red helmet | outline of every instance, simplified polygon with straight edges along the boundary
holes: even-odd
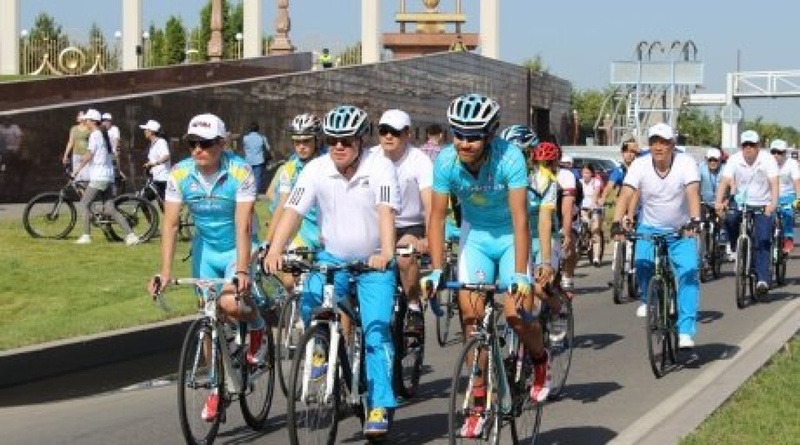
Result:
[[[535,147],[531,153],[531,161],[556,161],[560,159],[560,151],[559,147],[555,144],[550,142],[541,142]]]

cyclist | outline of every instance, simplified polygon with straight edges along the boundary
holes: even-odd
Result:
[[[638,144],[635,140],[630,139],[623,142],[621,146],[622,164],[612,170],[608,177],[608,181],[603,189],[598,202],[599,206],[603,207],[612,191],[616,188],[616,195],[618,196],[621,190],[625,176],[629,167],[636,158],[639,152]]]
[[[169,278],[172,274],[172,265],[179,226],[178,215],[182,204],[186,204],[195,223],[196,234],[192,241],[192,276],[202,278],[238,278],[238,286],[235,290],[232,285],[224,285],[219,303],[221,309],[230,319],[246,321],[249,329],[249,348],[245,359],[252,365],[263,363],[267,346],[264,339],[265,322],[249,294],[250,280],[248,274],[252,246],[257,244],[252,219],[256,193],[254,176],[250,166],[242,159],[225,148],[226,129],[222,120],[213,114],[200,114],[191,119],[184,139],[190,148],[191,157],[178,163],[170,173],[166,192],[162,231],[160,274],[150,280],[149,291],[153,296],[161,290],[157,284],[156,277]],[[207,399],[201,414],[203,420],[212,422],[218,414],[219,396],[215,389]]]
[[[84,123],[90,132],[87,150],[79,162],[73,174],[73,179],[82,178],[88,179],[89,183],[82,195],[80,205],[83,210],[83,232],[75,244],[87,244],[91,243],[90,231],[91,227],[91,204],[99,195],[103,202],[104,210],[108,212],[126,233],[124,241],[128,247],[139,243],[140,239],[132,230],[127,220],[123,217],[112,203],[114,174],[113,160],[114,156],[112,144],[106,131],[100,128],[101,118],[100,112],[94,109],[88,109],[84,115]],[[85,166],[89,173],[82,176]]]
[[[581,177],[579,181],[583,192],[583,199],[580,204],[581,210],[581,218],[589,224],[592,237],[592,263],[595,267],[599,267],[601,260],[600,256],[602,247],[602,208],[599,202],[601,194],[603,190],[603,180],[597,176],[594,165],[590,163],[583,166],[581,170]]]
[[[785,237],[782,249],[786,254],[791,253],[794,247],[794,208],[798,196],[800,196],[800,166],[796,160],[787,158],[788,145],[786,141],[779,139],[774,139],[770,145],[770,152],[775,158],[778,165],[779,173],[779,201],[778,216],[781,220],[783,233]],[[786,205],[791,205],[791,209],[783,209]]]
[[[395,219],[395,238],[399,246],[411,245],[419,252],[427,252],[426,228],[430,213],[431,189],[433,177],[433,166],[429,157],[418,148],[410,145],[410,117],[406,112],[396,109],[391,109],[384,112],[380,119],[378,131],[380,143],[370,150],[380,153],[392,161],[395,167],[401,195],[401,206]],[[397,259],[399,277],[408,303],[408,330],[422,332],[424,325],[424,318],[420,308],[419,265],[415,258],[401,257]]]
[[[577,178],[572,169],[572,157],[562,153],[559,163],[559,167],[557,171],[557,178],[559,189],[557,212],[560,223],[560,231],[562,235],[562,253],[564,260],[562,270],[561,287],[566,290],[574,290],[574,274],[577,263],[577,256],[573,224],[577,213],[577,201],[582,199],[582,193],[578,188]]]
[[[278,173],[277,196],[266,237],[267,244],[273,240],[277,223],[284,211],[284,207],[292,190],[296,183],[300,174],[308,163],[322,154],[323,150],[321,134],[321,124],[319,119],[316,115],[309,113],[303,113],[294,117],[289,127],[289,131],[294,147],[294,156],[284,163]],[[301,224],[290,245],[290,249],[302,247],[317,249],[321,247],[320,234],[316,209],[311,209],[304,217]],[[282,280],[287,290],[291,291],[294,285],[292,276],[286,276]]]
[[[451,101],[447,113],[455,140],[441,151],[435,162],[429,245],[433,271],[421,280],[421,288],[437,290],[441,285],[443,260],[445,216],[450,192],[455,194],[461,203],[462,213],[461,248],[458,267],[460,282],[474,283],[498,281],[504,285],[516,285],[517,294],[507,296],[505,302],[506,318],[530,352],[534,362],[535,381],[530,394],[535,401],[545,401],[550,385],[549,358],[544,347],[541,328],[538,322],[525,324],[518,314],[518,307],[522,306],[528,311],[532,310],[531,283],[528,273],[528,260],[530,249],[530,235],[528,231],[527,192],[528,181],[524,156],[519,148],[496,136],[501,107],[493,99],[479,94],[466,94]],[[471,292],[460,292],[459,305],[462,316],[462,331],[466,340],[485,311],[482,302]],[[460,434],[465,437],[475,437],[481,434],[485,420],[482,415],[467,417]],[[482,379],[477,377],[472,395],[478,407],[486,401],[486,388]]]
[[[388,414],[396,405],[392,384],[393,345],[389,326],[392,313],[396,281],[393,260],[395,248],[395,212],[400,208],[400,195],[394,166],[387,158],[365,148],[363,138],[369,128],[368,116],[364,110],[350,105],[339,105],[326,114],[322,126],[329,154],[314,159],[305,166],[294,187],[275,230],[273,240],[265,260],[267,271],[280,271],[282,266],[281,255],[290,238],[300,225],[302,217],[316,206],[324,248],[317,256],[319,263],[340,264],[354,260],[368,261],[369,266],[379,270],[355,276],[360,309],[361,323],[364,328],[369,411],[364,426],[364,434],[370,437],[386,436],[389,427]],[[319,274],[310,274],[302,294],[301,309],[306,326],[310,320],[312,309],[321,303],[323,279]],[[348,272],[336,273],[335,290],[337,297],[344,298],[349,282]],[[319,368],[311,370],[312,376],[325,374],[326,370]]]
[[[702,205],[702,212],[703,221],[717,213],[713,206],[716,201],[716,194],[721,176],[722,170],[722,154],[720,150],[716,148],[709,148],[705,155],[705,161],[699,164],[699,168],[701,181],[700,186],[700,190]],[[726,243],[726,249],[730,254],[730,244]]]
[[[632,218],[633,207],[629,205],[631,200],[636,199],[636,191],[640,194],[641,212],[636,232],[646,234],[670,232],[686,227],[690,233],[696,231],[700,223],[699,173],[696,162],[691,156],[675,151],[674,132],[668,124],[659,123],[648,129],[648,137],[650,156],[639,158],[633,162],[627,172],[612,223],[612,232],[617,236],[623,233],[622,219],[626,210]],[[668,252],[678,281],[677,286],[679,348],[686,349],[694,347],[694,341],[699,295],[698,258],[695,236],[688,236],[668,240]],[[646,297],[650,278],[652,278],[654,254],[652,241],[645,239],[636,242],[635,259],[637,278],[641,288],[642,301],[636,311],[637,317],[645,317],[647,313]]]
[[[163,203],[165,196],[166,185],[169,178],[169,172],[171,168],[171,161],[169,149],[166,141],[160,133],[161,129],[160,123],[154,120],[149,120],[144,124],[139,126],[144,132],[145,139],[150,143],[146,162],[143,167],[149,170],[149,174],[153,177],[153,184],[158,192],[161,200]]]
[[[741,151],[731,155],[723,170],[716,196],[715,206],[719,215],[729,206],[723,200],[730,189],[735,190],[736,194],[724,222],[734,252],[739,234],[742,212],[738,207],[744,205],[764,207],[764,213],[755,213],[752,240],[753,263],[756,275],[756,291],[762,295],[767,293],[771,282],[770,263],[770,254],[773,224],[772,215],[776,211],[779,195],[779,186],[778,181],[779,169],[774,157],[765,152],[760,152],[760,138],[757,132],[749,130],[740,134]]]

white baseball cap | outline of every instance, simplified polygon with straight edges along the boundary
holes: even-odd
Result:
[[[757,132],[752,130],[748,130],[741,133],[740,138],[740,144],[750,143],[757,144],[760,142],[760,138]]]
[[[160,123],[154,120],[148,120],[145,124],[141,125],[139,125],[139,128],[146,130],[148,130],[154,133],[158,133],[160,131],[161,127]]]
[[[784,140],[780,139],[776,139],[771,142],[770,146],[770,150],[786,151],[788,148],[788,143]]]
[[[99,122],[102,120],[100,112],[94,109],[88,109],[84,114],[84,119],[89,120],[91,120]]]
[[[379,125],[386,125],[391,127],[397,130],[402,130],[406,128],[411,126],[410,116],[405,112],[401,110],[397,109],[392,109],[384,112],[380,119]]]
[[[220,118],[212,114],[201,114],[192,118],[188,126],[187,133],[184,137],[188,140],[193,139],[195,140],[200,139],[209,140],[217,138],[225,138],[227,135],[225,124]]]
[[[667,124],[663,123],[658,123],[649,128],[648,133],[648,138],[656,136],[666,140],[674,140],[674,132],[671,126]]]
[[[566,154],[562,154],[562,156],[560,160],[560,163],[572,163],[574,162],[572,157],[571,156]]]
[[[706,153],[705,157],[708,159],[710,158],[721,159],[722,155],[721,151],[719,149],[715,148],[709,148]]]
[[[102,120],[107,120],[111,121],[112,119],[112,115],[109,113],[103,113],[102,116]]]

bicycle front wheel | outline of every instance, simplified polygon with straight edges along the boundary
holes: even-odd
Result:
[[[142,198],[132,195],[123,195],[116,198],[113,203],[116,209],[127,222],[134,234],[139,238],[140,242],[146,242],[154,235],[158,227],[159,218],[157,209],[148,201]],[[108,228],[112,238],[119,241],[122,241],[122,234],[117,232],[122,229],[115,224],[110,224]]]
[[[775,283],[780,286],[786,285],[786,264],[788,255],[783,250],[783,246],[785,238],[783,234],[779,233],[773,240],[773,244],[772,248],[773,254],[772,256],[773,260],[773,265],[775,276]]]
[[[436,319],[437,343],[442,347],[446,346],[448,340],[452,320],[455,314],[458,309],[456,300],[457,292],[453,290],[446,289],[435,293],[439,306],[444,313],[441,317],[437,316]],[[447,271],[447,281],[457,281],[457,272],[453,266],[448,266]]]
[[[457,359],[450,387],[450,400],[448,412],[448,437],[450,445],[466,443],[483,443],[498,444],[500,440],[502,418],[499,408],[498,382],[500,377],[497,372],[505,372],[495,368],[493,375],[489,375],[486,363],[490,356],[492,350],[485,341],[476,337],[471,337],[466,343]],[[485,397],[481,400],[473,396],[473,388],[476,383],[482,383],[486,391]],[[484,382],[476,382],[477,376],[484,376]]]
[[[669,319],[667,304],[668,298],[668,287],[666,282],[660,277],[653,277],[649,283],[647,295],[647,314],[645,327],[647,336],[648,358],[653,372],[656,378],[660,378],[666,373],[670,352],[670,330],[668,325]]]
[[[393,374],[393,387],[396,394],[406,399],[414,397],[420,381],[424,356],[424,322],[421,331],[410,331],[406,322],[409,310],[405,301],[399,301],[399,308],[394,312],[395,317],[393,324],[393,336],[395,347]],[[405,295],[399,295],[398,298],[405,299]]]
[[[735,269],[736,290],[735,294],[736,298],[736,304],[739,309],[742,309],[747,306],[747,296],[749,276],[749,266],[747,263],[747,257],[750,247],[748,238],[744,237],[740,237],[737,241],[737,245]]]
[[[263,363],[256,366],[248,365],[242,367],[242,379],[246,384],[240,397],[240,407],[246,423],[254,430],[261,430],[264,426],[270,410],[274,392],[275,374],[275,346],[271,327],[269,326],[265,330],[264,339],[267,349]]]
[[[301,340],[292,363],[289,390],[291,397],[287,397],[287,427],[290,443],[294,445],[319,444],[327,444],[331,445],[335,443],[338,428],[341,382],[339,382],[339,370],[337,366],[333,388],[327,389],[327,371],[329,364],[330,340],[327,324],[320,324],[307,329]],[[305,382],[306,390],[304,394],[304,377],[308,377]]]
[[[564,298],[562,301],[562,309],[560,313],[551,315],[549,322],[547,338],[545,338],[546,346],[549,350],[551,359],[551,365],[552,385],[548,398],[552,400],[557,399],[563,390],[571,365],[573,338],[574,340],[574,318],[572,302],[568,299]]]
[[[65,199],[57,192],[48,192],[37,195],[29,201],[23,212],[23,224],[26,231],[32,238],[64,239],[76,225],[77,212],[73,202]]]
[[[625,241],[615,241],[614,246],[614,250],[612,260],[612,279],[611,283],[612,287],[612,294],[614,303],[621,304],[625,302],[626,298],[624,291],[625,277],[625,272],[624,268],[625,260]]]
[[[191,444],[207,444],[212,443],[217,434],[224,407],[222,399],[224,377],[223,368],[218,346],[212,347],[212,328],[210,320],[206,318],[202,318],[193,322],[190,326],[183,343],[178,373],[178,404],[181,429],[187,442]],[[215,417],[208,422],[201,417],[207,401],[214,391],[218,396],[217,407],[218,411]]]
[[[291,373],[292,360],[294,356],[303,333],[299,302],[300,297],[299,294],[292,295],[283,302],[278,320],[277,329],[276,369],[281,389],[284,395],[288,397],[289,392],[289,377]]]

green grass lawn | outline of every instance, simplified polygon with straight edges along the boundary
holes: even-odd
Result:
[[[172,289],[165,295],[173,312],[166,313],[153,303],[146,291],[147,280],[160,270],[159,237],[138,246],[128,247],[121,243],[106,241],[99,229],[92,228],[93,243],[86,245],[75,245],[81,221],[66,240],[33,239],[25,232],[21,220],[0,220],[0,264],[4,265],[0,284],[0,351],[18,347],[161,321],[194,312],[196,308],[192,290],[188,288]],[[175,277],[190,277],[190,261],[182,262],[189,250],[189,243],[178,243],[173,270]],[[259,201],[257,211],[261,222],[268,221],[265,202]]]
[[[681,442],[682,445],[724,444],[728,445],[747,444],[800,444],[800,337],[796,337],[781,352],[774,357],[767,366],[752,377],[727,401],[694,432]]]

